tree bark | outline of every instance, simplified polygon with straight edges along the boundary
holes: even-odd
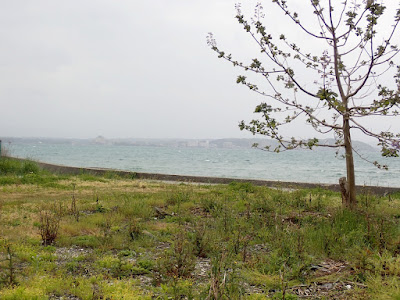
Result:
[[[339,184],[341,193],[342,201],[342,206],[345,207],[349,207],[348,199],[349,201],[348,192],[347,181],[346,177],[341,177],[339,180]]]
[[[352,209],[356,207],[357,203],[356,195],[354,163],[353,154],[352,144],[350,132],[350,124],[348,116],[344,115],[343,118],[343,133],[345,149],[346,166],[347,174],[347,182],[346,187],[347,189],[345,205]]]

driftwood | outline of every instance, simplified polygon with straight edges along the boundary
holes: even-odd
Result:
[[[172,215],[166,212],[162,209],[158,207],[154,207],[155,213],[156,213],[156,217],[159,219],[162,219],[166,217],[167,216],[172,216]]]

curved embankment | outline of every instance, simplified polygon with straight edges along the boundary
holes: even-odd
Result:
[[[37,162],[40,168],[58,174],[68,174],[72,175],[87,174],[99,175],[112,174],[127,178],[180,182],[214,184],[227,184],[234,182],[250,183],[257,186],[264,186],[276,188],[293,189],[307,189],[320,188],[337,192],[339,192],[340,188],[338,184],[320,184],[312,183],[290,182],[259,180],[230,178],[210,177],[197,176],[175,175],[134,172],[110,169],[74,167],[58,165],[41,162]],[[400,192],[400,188],[373,186],[357,186],[357,192],[368,194],[383,195]]]

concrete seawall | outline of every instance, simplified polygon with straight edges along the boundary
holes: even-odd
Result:
[[[276,188],[295,189],[309,189],[320,188],[337,192],[340,192],[340,188],[338,184],[326,184],[308,183],[294,182],[272,181],[264,180],[242,179],[232,178],[210,177],[199,176],[179,175],[175,175],[151,173],[146,173],[100,168],[90,168],[74,167],[52,164],[41,162],[36,162],[41,169],[57,174],[64,174],[73,175],[86,174],[99,175],[114,174],[122,177],[136,179],[141,179],[163,181],[181,182],[192,183],[217,184],[228,184],[232,182],[250,183],[257,186],[263,186]],[[392,187],[368,186],[357,186],[357,193],[368,193],[378,195],[383,195],[400,192],[400,188]],[[23,160],[25,159],[15,158],[14,159]]]

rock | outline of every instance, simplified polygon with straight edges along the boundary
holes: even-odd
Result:
[[[329,290],[334,288],[334,284],[332,283],[325,283],[321,285],[320,288],[322,289]]]

